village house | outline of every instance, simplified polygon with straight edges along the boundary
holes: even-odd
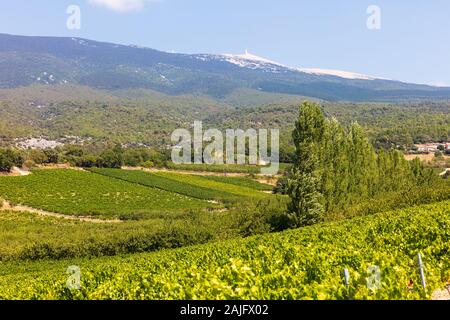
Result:
[[[450,150],[450,142],[446,142],[444,143],[434,143],[420,144],[416,144],[415,147],[417,148],[417,152],[422,153],[433,153],[439,151],[439,146],[444,146],[444,150]]]

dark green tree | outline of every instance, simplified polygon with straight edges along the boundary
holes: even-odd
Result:
[[[296,155],[291,173],[288,179],[287,187],[290,198],[290,202],[288,207],[289,211],[288,215],[292,224],[296,227],[314,224],[322,220],[324,209],[322,203],[322,194],[319,192],[320,184],[319,178],[321,174],[322,148],[325,130],[325,118],[319,106],[313,103],[305,102],[300,107],[298,119],[295,124],[295,128],[293,134],[293,138],[296,149]]]
[[[104,151],[98,158],[96,164],[98,167],[109,168],[116,168],[118,169],[122,167],[123,163],[123,149],[120,145],[116,145],[114,148]]]
[[[0,149],[0,172],[9,172],[12,168],[14,165],[14,159],[8,151],[9,150],[6,150]]]
[[[24,162],[24,158],[22,152],[18,151],[19,150],[7,149],[0,149],[0,171],[3,172],[9,172],[15,166],[20,167],[22,166]]]

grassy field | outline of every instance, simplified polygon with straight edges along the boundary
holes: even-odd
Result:
[[[125,217],[130,218],[142,215],[149,215],[162,213],[181,212],[190,209],[210,208],[215,206],[202,200],[155,188],[151,188],[137,184],[110,178],[88,172],[72,170],[35,170],[31,175],[20,177],[0,177],[0,197],[10,201],[15,204],[20,204],[49,211],[71,215],[90,216],[101,216],[109,218]]]
[[[440,203],[416,207],[333,223],[326,223],[276,234],[269,234],[248,238],[146,254],[93,259],[75,259],[59,261],[23,262],[0,263],[0,299],[254,299],[258,300],[273,299],[428,299],[432,291],[443,287],[450,279],[450,258],[448,254],[450,238],[450,201]],[[81,290],[70,290],[65,286],[68,278],[66,270],[71,264],[81,268]],[[378,266],[381,272],[380,288],[372,290],[367,287],[368,270],[371,265]],[[422,289],[416,258],[418,253],[422,253],[427,281],[427,292]],[[349,288],[345,286],[342,275],[345,267],[350,273]]]

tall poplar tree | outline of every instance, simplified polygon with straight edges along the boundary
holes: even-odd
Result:
[[[295,124],[295,128],[293,134],[293,138],[296,149],[296,155],[292,171],[287,183],[288,191],[291,200],[289,206],[289,217],[293,225],[297,227],[314,224],[322,220],[324,211],[322,200],[322,195],[319,190],[320,188],[320,179],[323,168],[321,164],[323,158],[322,151],[323,142],[325,131],[325,119],[323,114],[318,105],[308,102],[304,102],[300,107],[298,119]]]

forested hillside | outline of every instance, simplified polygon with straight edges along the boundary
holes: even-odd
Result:
[[[259,105],[249,104],[239,104],[233,99],[216,100],[203,96],[170,96],[146,90],[138,90],[129,92],[96,90],[78,86],[33,86],[19,89],[0,90],[0,133],[3,145],[13,138],[42,136],[51,139],[57,139],[67,135],[104,141],[127,143],[143,143],[155,146],[164,146],[170,143],[170,133],[177,128],[190,128],[194,120],[203,120],[205,127],[225,128],[280,128],[282,136],[282,147],[292,150],[293,146],[290,136],[298,106],[304,100],[300,97],[288,96],[278,96],[279,102],[272,103],[272,97],[260,96]],[[414,143],[445,141],[450,140],[450,104],[446,102],[394,104],[346,103],[336,103],[322,102],[323,110],[328,117],[335,117],[345,126],[358,121],[375,145],[389,148],[395,146],[409,147]],[[251,93],[243,91],[244,96]]]

